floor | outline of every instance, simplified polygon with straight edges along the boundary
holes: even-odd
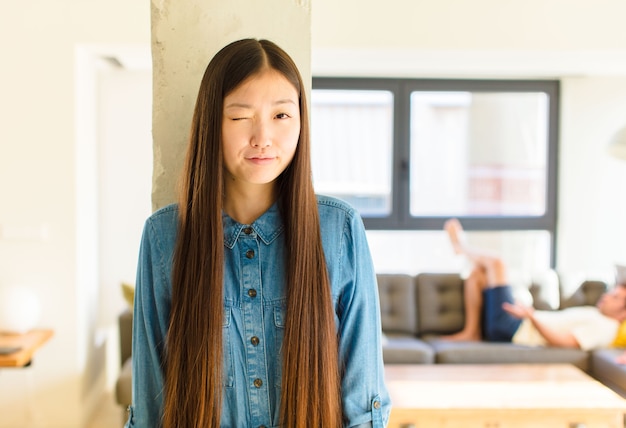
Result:
[[[102,405],[100,406],[89,425],[85,428],[123,428],[123,418],[124,412],[119,405],[115,402],[112,394],[108,393],[103,399]]]

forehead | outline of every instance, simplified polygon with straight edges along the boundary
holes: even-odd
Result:
[[[267,68],[250,76],[231,91],[225,98],[228,99],[247,97],[283,98],[288,97],[298,99],[298,94],[296,88],[283,74],[271,68]]]

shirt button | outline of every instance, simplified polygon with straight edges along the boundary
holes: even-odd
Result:
[[[380,409],[381,405],[379,401],[374,401],[373,405],[374,409]]]
[[[255,336],[254,336],[250,339],[253,346],[257,346],[260,342],[259,338]]]
[[[245,227],[243,230],[243,231],[246,235],[250,235],[252,232],[252,228],[250,227]]]
[[[253,383],[256,388],[261,388],[261,387],[263,384],[262,380],[258,378],[256,379],[255,379]]]
[[[248,259],[252,259],[254,257],[255,253],[253,250],[248,250],[245,255]]]
[[[257,295],[257,291],[254,289],[249,289],[248,292],[248,296],[252,298],[255,298]]]

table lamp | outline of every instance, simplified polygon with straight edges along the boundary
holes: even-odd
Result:
[[[615,157],[626,161],[626,127],[623,127],[614,135],[609,144],[607,149],[610,154]]]
[[[36,327],[40,317],[40,302],[35,292],[28,287],[14,285],[16,286],[0,286],[0,333],[19,334],[25,333]]]

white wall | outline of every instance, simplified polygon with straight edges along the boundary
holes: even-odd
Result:
[[[90,100],[96,104],[97,156],[97,185],[92,190],[97,196],[96,227],[97,233],[92,247],[97,256],[97,276],[94,280],[95,311],[92,315],[91,341],[96,344],[92,358],[93,362],[86,370],[86,383],[97,384],[98,377],[104,373],[103,382],[107,390],[112,391],[120,368],[118,316],[128,305],[121,292],[122,281],[134,285],[139,245],[145,219],[151,214],[152,162],[153,164],[151,127],[152,93],[152,79],[149,61],[141,60],[141,66],[112,66],[105,64],[97,70],[95,99]],[[134,56],[119,55],[123,62]],[[139,51],[134,53],[135,57],[141,59],[143,54]],[[106,339],[106,346],[97,346],[98,342]],[[149,52],[147,45],[144,50]]]
[[[312,13],[312,70],[314,75],[396,76],[406,77],[562,78],[562,103],[559,165],[559,208],[557,268],[571,276],[579,272],[591,276],[611,275],[613,262],[626,262],[626,199],[619,194],[626,175],[626,162],[607,157],[605,148],[612,133],[626,124],[626,37],[621,20],[626,14],[626,3],[618,0],[593,1],[589,0],[521,1],[477,0],[469,2],[450,0],[396,0],[377,2],[319,0],[314,3]],[[376,246],[386,240],[377,234],[370,234],[375,264],[383,270],[398,266],[398,260],[413,260],[405,269],[408,273],[416,270],[419,244],[400,241],[393,237],[394,245]],[[444,238],[429,235],[423,239],[425,260],[432,254],[440,255],[443,261],[434,269],[460,265],[452,255]]]
[[[77,118],[86,113],[77,109],[76,76],[78,46],[133,44],[150,45],[149,4],[145,2],[64,0],[58,1],[1,2],[0,27],[0,49],[3,53],[0,86],[0,224],[4,231],[27,231],[13,239],[0,238],[0,286],[18,283],[34,287],[42,303],[41,326],[54,329],[55,335],[36,356],[32,367],[22,370],[0,370],[0,427],[50,427],[69,428],[83,426],[98,390],[88,381],[87,368],[95,364],[94,320],[87,313],[94,309],[93,286],[95,271],[79,277],[78,190],[83,184],[77,178],[78,127]]]
[[[552,0],[548,2],[540,0],[510,0],[505,2],[497,0],[475,0],[471,1],[447,0],[390,0],[383,2],[355,0],[317,0],[312,4],[313,49],[332,48],[376,49],[381,48],[403,49],[456,50],[460,51],[477,50],[529,50],[533,51],[570,50],[581,51],[612,48],[623,49],[626,38],[623,31],[623,18],[626,6],[621,0]]]
[[[613,158],[606,151],[607,142],[618,129],[626,125],[626,76],[620,77],[575,77],[563,79],[562,88],[562,125],[560,155],[559,242],[559,266],[566,271],[607,271],[615,262],[626,264],[626,197],[624,185],[626,181],[626,161]]]
[[[98,74],[98,177],[98,231],[99,302],[98,327],[117,326],[117,315],[126,305],[119,287],[122,282],[134,284],[139,247],[144,221],[151,213],[152,161],[151,111],[152,105],[152,82],[150,69],[129,69],[118,67],[102,69]]]

